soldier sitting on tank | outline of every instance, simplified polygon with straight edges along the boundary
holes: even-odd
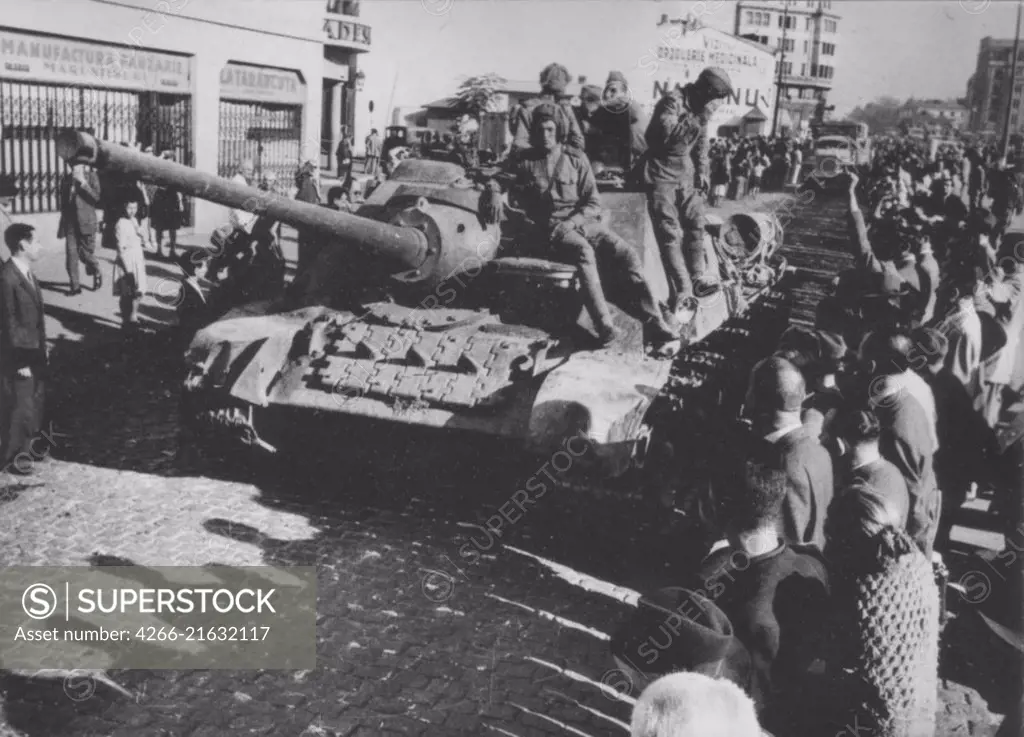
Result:
[[[637,185],[642,177],[641,164],[647,149],[645,134],[649,121],[639,103],[633,99],[624,75],[617,71],[611,71],[602,92],[601,104],[590,114],[590,129],[587,134],[588,154],[595,165],[599,160],[605,165],[621,169],[628,178],[630,185]]]
[[[511,166],[514,177],[513,191],[527,221],[523,226],[521,240],[529,244],[545,243],[552,258],[578,266],[584,303],[603,346],[612,343],[617,337],[599,275],[599,269],[612,273],[629,287],[627,311],[644,323],[645,340],[658,346],[678,337],[666,322],[643,275],[639,257],[625,241],[602,224],[600,203],[592,170],[583,152],[564,145],[566,131],[557,107],[551,103],[538,106],[532,111],[531,132],[532,147],[522,152]]]

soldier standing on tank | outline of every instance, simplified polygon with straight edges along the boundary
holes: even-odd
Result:
[[[644,277],[638,254],[624,241],[601,223],[602,211],[592,170],[584,153],[579,149],[563,145],[565,134],[564,119],[555,103],[536,105],[531,112],[531,136],[534,146],[522,152],[513,166],[517,199],[522,205],[533,237],[527,236],[527,242],[547,243],[555,259],[565,261],[578,267],[584,303],[597,331],[601,344],[607,346],[618,337],[601,283],[599,268],[621,277],[621,283],[628,286],[628,312],[644,323],[644,340],[655,345],[662,345],[678,337],[667,324]]]
[[[705,273],[704,240],[704,205],[702,192],[707,192],[710,185],[707,126],[709,120],[724,99],[734,94],[727,72],[715,67],[703,69],[696,82],[674,89],[657,103],[646,133],[648,149],[643,179],[647,187],[649,210],[670,286],[670,310],[677,313],[685,299],[695,292],[700,296],[712,293],[717,287],[717,280]]]
[[[512,138],[511,152],[512,157],[531,147],[532,114],[536,107],[546,102],[555,105],[560,124],[566,132],[564,145],[581,151],[585,151],[585,140],[578,120],[569,102],[565,97],[565,90],[571,80],[568,70],[560,64],[552,63],[543,69],[540,75],[541,93],[539,97],[525,102],[516,108],[510,124]]]

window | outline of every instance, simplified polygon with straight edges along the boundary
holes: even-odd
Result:
[[[805,55],[808,51],[808,41],[804,39],[803,46],[803,52]]]
[[[783,71],[784,75],[788,76],[792,76],[792,62],[786,61],[783,66]]]
[[[780,15],[778,19],[778,27],[781,28],[783,27],[783,22],[784,16]]]
[[[768,36],[764,36],[760,37],[761,41],[765,46],[769,45],[769,40],[770,40]]]
[[[771,24],[771,13],[766,11],[763,15],[763,25],[770,26]]]
[[[818,75],[818,65],[812,63],[811,66],[811,77],[817,77]]]
[[[800,74],[801,78],[806,76],[807,67],[807,63],[802,63],[801,66]]]
[[[811,30],[812,24],[812,19],[810,18],[806,18],[805,21],[805,31],[807,31]]]
[[[787,52],[791,52],[795,51],[795,39],[786,39],[784,45],[784,50]]]
[[[746,11],[746,22],[749,26],[754,24],[754,15],[752,11]]]

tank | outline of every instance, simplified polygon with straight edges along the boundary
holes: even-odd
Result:
[[[573,473],[617,479],[644,467],[655,446],[668,453],[681,443],[680,434],[720,412],[721,402],[734,400],[750,366],[787,325],[787,302],[777,284],[787,268],[777,253],[781,228],[725,228],[754,234],[749,244],[730,244],[719,238],[722,222],[709,225],[707,259],[723,277],[722,291],[694,302],[678,351],[652,355],[644,348],[641,324],[612,304],[621,339],[607,348],[593,349],[592,328],[579,296],[575,267],[554,261],[508,255],[515,247],[486,216],[489,172],[467,171],[453,163],[405,159],[352,215],[291,200],[75,132],[60,137],[58,151],[70,163],[84,163],[228,206],[259,213],[323,238],[325,244],[312,266],[296,277],[280,298],[237,307],[197,332],[187,351],[183,417],[198,438],[215,437],[277,453],[295,452],[295,441],[310,427],[398,429],[435,435],[455,444],[471,437],[496,441],[496,447],[547,457],[573,449]],[[667,283],[642,192],[606,192],[601,195],[609,226],[637,250],[657,298],[667,297]]]

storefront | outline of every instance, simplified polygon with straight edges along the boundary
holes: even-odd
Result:
[[[220,84],[218,175],[226,177],[234,176],[241,161],[249,159],[255,164],[257,180],[272,182],[289,187],[301,162],[303,107],[307,98],[306,85],[298,71],[256,66],[230,62],[221,71]]]
[[[0,29],[0,173],[14,176],[21,190],[14,207],[17,213],[50,213],[59,210],[59,186],[66,169],[55,153],[56,136],[65,129],[92,129],[100,139],[153,146],[156,152],[172,151],[178,161],[192,164],[193,155],[191,92],[192,58],[187,56],[47,35]]]
[[[357,94],[361,89],[364,74],[358,68],[358,56],[370,50],[373,29],[360,17],[360,3],[353,0],[326,0],[326,12],[323,24],[323,41],[324,69],[322,81],[322,99],[320,165],[325,172],[334,173],[337,169],[336,151],[341,139],[341,131],[343,127],[359,142],[369,131],[356,131]]]

